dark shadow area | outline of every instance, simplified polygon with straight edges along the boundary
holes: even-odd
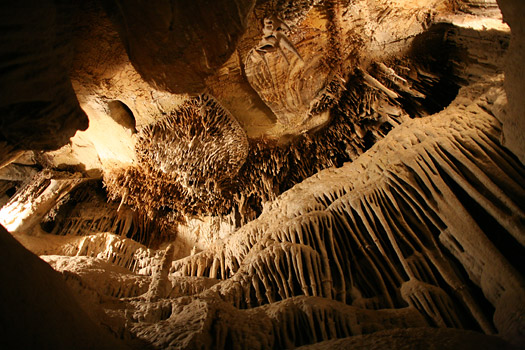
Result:
[[[114,121],[126,128],[132,131],[132,133],[137,133],[136,126],[136,121],[133,113],[129,107],[121,101],[117,100],[112,100],[107,103],[109,110],[109,114]]]
[[[414,38],[412,45],[409,51],[409,57],[417,66],[417,74],[419,79],[413,83],[416,90],[425,94],[426,98],[417,100],[428,114],[433,114],[442,110],[446,107],[454,100],[458,93],[460,86],[460,82],[454,71],[453,61],[458,59],[460,55],[459,49],[451,44],[447,39],[447,35],[449,31],[453,30],[454,26],[450,24],[442,23],[432,25],[428,30]],[[408,111],[413,104],[411,96],[404,95],[402,99],[402,103]]]

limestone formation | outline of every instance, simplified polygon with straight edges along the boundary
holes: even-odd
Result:
[[[244,163],[248,154],[248,142],[244,132],[235,119],[212,98],[204,94],[186,102],[170,116],[140,131],[135,148],[139,167],[113,170],[104,180],[111,199],[121,198],[121,202],[155,217],[158,210],[173,210],[178,212],[192,214],[212,211],[218,212],[220,207],[228,207],[221,192],[226,191]]]
[[[415,328],[410,329],[387,331],[382,331],[369,335],[358,336],[328,341],[313,345],[303,346],[297,349],[305,350],[312,349],[320,350],[321,349],[341,350],[348,349],[372,349],[376,350],[391,349],[415,349],[420,350],[432,348],[438,344],[439,348],[445,350],[460,349],[508,349],[509,346],[496,337],[481,337],[477,334],[473,332],[461,332],[451,329],[440,329]]]
[[[320,33],[315,31],[301,33],[302,41],[295,46],[283,31],[290,28],[276,17],[264,19],[263,37],[256,48],[251,51],[245,62],[245,70],[248,81],[259,95],[268,105],[276,116],[278,122],[288,126],[296,126],[308,121],[309,114],[314,102],[323,92],[324,87],[328,85],[330,79],[337,79],[329,67],[323,62],[324,56],[323,52],[328,46],[328,40],[323,41],[319,39],[315,40],[317,50],[305,50],[301,44],[311,42],[316,38],[320,37]],[[304,52],[302,55],[298,52]]]
[[[56,149],[65,145],[78,129],[87,129],[87,117],[80,107],[67,74],[70,65],[72,44],[70,34],[72,26],[71,17],[66,15],[67,5],[49,1],[37,1],[27,0],[14,4],[3,3],[0,8],[2,28],[1,33],[2,48],[1,55],[0,85],[2,92],[0,99],[0,111],[1,119],[0,142],[3,151],[0,160],[2,167],[10,162],[24,150],[45,150]],[[42,17],[42,11],[48,15]]]
[[[217,1],[202,3],[189,0],[179,1],[171,0],[158,2],[151,4],[116,0],[106,2],[105,6],[117,28],[133,64],[146,80],[164,89],[177,93],[189,92],[196,93],[202,92],[205,78],[210,75],[225,62],[235,49],[236,42],[245,29],[246,19],[254,4],[254,0]]]
[[[520,164],[493,148],[500,132],[498,123],[477,105],[462,106],[458,105],[430,119],[413,122],[392,131],[386,138],[357,160],[336,170],[329,169],[289,191],[260,217],[237,232],[226,242],[221,242],[206,251],[174,263],[173,269],[185,275],[218,277],[223,279],[232,276],[234,283],[223,283],[218,291],[226,299],[241,307],[271,303],[297,294],[321,296],[373,308],[386,308],[407,302],[417,308],[436,325],[457,326],[458,318],[453,316],[456,308],[436,285],[443,281],[486,333],[493,328],[469,291],[468,284],[444,256],[443,245],[461,262],[472,281],[483,290],[487,299],[497,308],[508,302],[502,292],[523,296],[524,284],[519,261],[509,261],[493,245],[490,230],[479,228],[476,213],[492,216],[511,241],[523,246],[523,213],[519,207],[524,194],[519,184],[523,171]],[[465,178],[474,176],[483,181],[483,188],[474,188]],[[499,188],[508,186],[512,187],[512,197],[507,197]],[[399,288],[403,301],[392,299],[392,291]],[[511,179],[503,169],[518,171]],[[482,211],[472,211],[473,200]],[[469,164],[468,170],[457,168],[459,164]],[[500,202],[497,209],[487,197]],[[508,216],[492,210],[502,210],[512,214]],[[461,120],[454,114],[463,109]],[[405,129],[411,127],[418,131],[413,134]],[[492,289],[495,284],[502,286],[500,291]],[[481,241],[486,250],[477,250]],[[349,260],[346,255],[351,251],[354,257]],[[367,271],[361,270],[366,260]],[[446,180],[437,180],[438,173]],[[343,179],[353,179],[351,184]]]
[[[525,343],[525,169],[520,144],[522,34],[516,0],[306,0],[162,1],[90,1],[68,4],[58,1],[4,5],[0,81],[6,92],[0,100],[0,225],[0,245],[2,289],[0,295],[0,348],[263,349],[458,349],[517,349]]]

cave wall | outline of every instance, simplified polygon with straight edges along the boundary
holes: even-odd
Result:
[[[525,15],[525,8],[520,0],[498,0],[503,16],[504,21],[508,23],[512,31],[512,35],[509,50],[506,58],[505,73],[505,88],[508,100],[507,115],[503,118],[504,138],[504,144],[518,156],[521,161],[525,163],[525,139],[524,135],[525,125],[525,102],[522,96],[525,86],[525,68],[523,64],[525,56],[525,25],[522,20]]]
[[[225,62],[234,51],[239,37],[245,30],[247,16],[252,9],[255,1],[249,0],[195,2],[190,0],[179,1],[171,0],[144,3],[140,1],[117,1],[105,2],[106,8],[118,29],[131,61],[145,80],[162,89],[177,93],[200,93],[205,87],[204,80]]]
[[[4,165],[6,161],[11,160],[9,154],[23,150],[43,150],[56,149],[66,144],[78,129],[86,129],[88,125],[87,117],[80,107],[68,74],[71,65],[72,47],[70,34],[75,13],[68,10],[68,5],[50,1],[34,1],[28,0],[13,4],[4,2],[1,6],[1,58],[0,81],[2,92],[0,100],[1,128],[0,142],[4,150],[0,164]]]
[[[54,91],[64,107],[86,110],[92,129],[74,138],[70,146],[48,156],[47,168],[74,161],[77,174],[41,172],[26,182],[0,211],[2,223],[24,244],[63,274],[61,279],[2,231],[7,261],[2,277],[14,288],[7,288],[2,323],[14,329],[4,339],[15,344],[17,331],[27,335],[20,347],[32,346],[34,342],[54,342],[57,348],[93,346],[92,342],[118,347],[97,328],[101,325],[121,339],[141,338],[135,348],[291,348],[341,337],[347,340],[323,346],[374,342],[371,333],[380,332],[377,339],[407,338],[422,348],[436,341],[428,327],[452,327],[499,335],[514,344],[523,343],[524,314],[523,237],[524,166],[500,144],[501,138],[520,158],[520,126],[509,127],[523,111],[515,88],[524,82],[517,58],[522,52],[517,2],[501,1],[503,12],[513,29],[505,80],[509,103],[505,120],[501,59],[509,34],[501,23],[482,30],[494,19],[468,17],[471,22],[444,17],[433,27],[434,11],[449,10],[446,3],[432,0],[414,10],[404,1],[386,1],[345,3],[238,1],[204,6],[190,2],[160,1],[152,6],[118,1],[105,3],[107,14],[94,2],[81,6],[81,25],[73,34],[74,55],[69,55],[69,42],[53,31],[65,13],[75,14],[60,2],[12,6],[7,24],[14,37],[34,37],[42,51],[53,57],[31,65],[47,74],[32,74],[27,65],[13,72],[36,79],[32,83],[52,84],[58,90],[34,91],[19,78],[11,81],[21,96],[38,97]],[[197,249],[175,247],[174,234],[158,235],[155,247],[149,246],[156,231],[145,213],[150,210],[180,212],[182,206],[193,209],[183,214],[209,214],[204,205],[229,208],[236,203],[227,219],[228,232],[220,232],[220,216],[208,217],[209,225],[185,227],[208,241]],[[104,205],[104,198],[91,201],[70,192],[87,177],[101,173],[85,173],[82,149],[90,149],[91,167],[108,170],[136,163],[135,139],[155,178],[144,178],[124,167],[112,195],[119,201]],[[13,108],[9,100],[4,125],[7,160],[19,149],[56,148],[54,133],[59,120],[72,121],[59,139],[63,143],[86,120],[67,113],[34,114],[45,126],[46,143],[29,143],[31,131],[15,129],[15,113],[25,116],[28,110]],[[235,120],[247,107],[266,105],[262,114],[281,129],[271,129],[267,139],[250,140],[242,129],[250,118]],[[440,330],[435,332],[458,342],[484,343],[489,349],[507,346],[503,340],[474,333]],[[268,39],[267,20],[282,21],[269,15],[278,8],[291,29],[271,27],[272,35],[283,34],[289,41],[284,54]],[[204,193],[229,192],[224,179],[244,173],[238,193],[210,200]],[[219,113],[220,126],[207,114],[239,99],[248,88],[248,99],[230,114],[227,109]],[[172,92],[201,92],[205,85],[221,97],[216,101],[203,95],[189,98]],[[349,5],[344,47],[339,47],[342,6]],[[72,86],[81,103],[76,102],[68,78],[54,68],[71,65]],[[49,234],[41,232],[42,223],[64,223]],[[463,1],[476,11],[495,2]],[[61,15],[44,19],[36,16],[36,8]],[[178,165],[169,158],[171,148],[184,155]],[[179,116],[188,108],[198,117],[191,122]],[[25,21],[35,21],[42,32],[31,33]],[[201,144],[202,135],[219,138],[219,143]],[[239,210],[253,204],[254,193],[260,197],[255,210]],[[295,25],[305,19],[307,29],[302,34]],[[317,75],[312,82],[301,82],[310,71]],[[230,144],[233,154],[223,151],[221,139]],[[16,177],[18,164],[3,172]],[[436,47],[431,52],[423,51],[426,40]],[[227,170],[213,168],[214,163],[228,164]],[[183,169],[185,176],[163,176]],[[50,32],[61,38],[49,45]],[[186,129],[171,133],[179,121]],[[396,332],[391,328],[423,328]],[[19,19],[26,5],[29,16]],[[318,53],[326,48],[327,62]],[[206,157],[194,159],[196,149]],[[24,267],[17,275],[13,263]],[[42,287],[41,275],[51,282]],[[404,24],[390,30],[397,19]],[[198,183],[199,177],[217,180]],[[171,194],[169,185],[181,190]],[[57,306],[56,296],[66,301]]]
[[[0,346],[5,349],[31,349],[42,348],[65,349],[125,349],[129,348],[116,339],[105,329],[100,328],[87,314],[80,306],[74,295],[67,286],[62,276],[38,257],[24,248],[8,231],[0,226],[0,248],[3,261],[0,268],[0,278],[3,282],[0,292],[0,297],[2,301],[0,305]]]
[[[463,89],[451,106],[430,118],[412,120],[396,128],[354,162],[322,171],[290,189],[269,204],[261,216],[201,252],[194,252],[184,259],[173,259],[174,245],[169,245],[157,250],[147,249],[131,240],[107,233],[84,233],[75,240],[47,245],[45,260],[64,273],[69,287],[88,300],[111,312],[115,323],[99,317],[98,321],[124,338],[130,334],[161,348],[183,344],[184,348],[227,348],[234,344],[239,347],[285,348],[399,328],[428,327],[447,327],[473,329],[490,334],[495,333],[515,344],[520,344],[523,312],[523,226],[523,165],[500,145],[501,125],[492,115],[491,93],[501,90],[502,81],[478,83]],[[474,343],[479,342],[472,333],[443,332],[444,336]],[[421,331],[401,333],[417,344]],[[487,337],[495,347],[506,344]]]
[[[523,232],[521,203],[524,193],[520,184],[524,167],[497,144],[502,130],[482,98],[472,104],[472,95],[480,92],[477,88],[465,89],[450,107],[429,119],[415,120],[397,128],[357,160],[337,169],[326,169],[283,194],[257,219],[246,225],[229,238],[218,242],[205,251],[174,262],[172,271],[184,275],[227,279],[214,287],[222,298],[243,309],[287,299],[291,295],[321,296],[366,308],[395,308],[401,306],[399,297],[417,308],[437,325],[458,326],[455,322],[463,322],[459,304],[464,306],[485,332],[492,333],[494,325],[498,333],[517,344],[522,343],[520,316],[525,304],[522,296],[525,286],[521,269],[523,252]],[[484,301],[473,294],[478,287],[495,310],[492,316]],[[510,216],[494,212],[509,207]],[[456,292],[437,296],[448,288]],[[415,230],[409,237],[401,232]],[[457,273],[458,263],[464,273]],[[287,267],[297,273],[286,272]],[[442,286],[437,280],[447,281]]]

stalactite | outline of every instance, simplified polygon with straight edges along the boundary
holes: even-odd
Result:
[[[313,128],[291,133],[290,137],[277,140],[262,138],[246,140],[239,134],[236,122],[216,101],[206,95],[190,100],[171,116],[140,131],[136,150],[139,160],[139,166],[113,170],[105,175],[104,182],[112,200],[117,200],[161,223],[165,230],[175,222],[182,222],[184,215],[206,215],[225,216],[237,211],[241,219],[239,227],[257,217],[265,205],[290,188],[320,170],[354,160],[396,126],[411,118],[428,115],[427,92],[446,78],[434,76],[428,77],[415,60],[407,57],[405,70],[399,69],[396,61],[388,66],[382,62],[373,62],[364,67],[356,68],[344,77],[336,71],[327,75],[325,83],[315,98],[310,98],[305,123],[314,115],[326,114],[330,122]],[[223,143],[238,145],[231,154],[215,145],[215,139],[202,131],[213,126],[223,131],[220,137],[232,139]],[[204,157],[189,157],[189,152],[200,152]],[[415,96],[415,100],[406,99],[406,95]],[[193,129],[186,126],[196,124]],[[180,169],[176,175],[173,169]]]
[[[112,233],[133,239],[149,246],[155,246],[160,238],[166,238],[170,233],[164,231],[142,215],[132,210],[127,206],[121,205],[117,207],[117,203],[109,202],[99,180],[87,180],[74,187],[71,191],[63,195],[47,213],[41,221],[40,225],[44,231],[54,234],[64,236],[78,235],[82,236],[104,232]]]
[[[494,142],[500,130],[497,122],[474,103],[461,118],[456,116],[457,106],[427,119],[415,120],[394,130],[388,137],[390,142],[379,143],[355,162],[338,169],[329,169],[295,187],[283,195],[256,220],[242,228],[226,241],[217,243],[208,250],[172,263],[172,273],[183,270],[190,275],[197,269],[185,267],[199,265],[198,271],[206,276],[225,279],[212,287],[226,300],[241,308],[252,307],[300,295],[317,295],[368,308],[398,308],[409,303],[434,325],[442,327],[463,327],[472,323],[456,312],[461,304],[486,333],[494,333],[494,327],[480,300],[470,291],[474,284],[481,288],[486,299],[498,309],[503,296],[525,290],[522,275],[495,247],[490,235],[482,231],[475,223],[480,215],[490,215],[516,245],[522,239],[523,213],[519,206],[525,197],[525,191],[519,184],[524,178],[523,168]],[[463,265],[464,273],[447,257],[451,252]],[[477,203],[484,211],[468,210],[470,201]],[[500,322],[494,326],[501,332],[506,330]],[[506,169],[512,169],[512,177],[506,176]],[[403,156],[398,155],[398,149],[403,149]],[[500,249],[511,249],[500,245]]]
[[[144,128],[139,133],[135,151],[139,160],[138,166],[125,169],[117,169],[105,175],[104,182],[111,199],[117,199],[152,218],[162,219],[170,221],[167,217],[162,215],[166,208],[178,214],[198,214],[215,210],[225,214],[230,207],[232,199],[227,190],[232,186],[231,182],[245,161],[248,150],[246,136],[236,120],[210,96],[202,95],[198,97],[190,99],[171,115],[160,121]]]
[[[81,178],[81,174],[77,173],[60,172],[48,170],[43,170],[25,181],[21,187],[5,206],[0,209],[0,223],[12,232],[23,232],[30,233],[34,228],[45,216],[61,198],[65,196],[74,188],[87,180]]]
[[[399,327],[454,327],[508,335],[524,328],[525,282],[522,269],[525,250],[524,167],[500,145],[502,134],[486,90],[502,91],[498,61],[485,54],[487,32],[447,23],[433,24],[434,10],[445,3],[433,2],[433,10],[392,5],[392,1],[366,1],[272,0],[256,2],[247,23],[262,20],[262,41],[247,29],[232,60],[220,69],[222,98],[248,121],[253,115],[264,114],[276,125],[261,138],[248,139],[240,123],[210,95],[190,97],[174,111],[170,101],[156,100],[165,118],[136,131],[135,121],[126,116],[125,126],[136,134],[135,165],[104,172],[104,183],[111,199],[93,194],[79,174],[42,172],[26,184],[0,213],[2,223],[12,225],[15,234],[38,220],[52,242],[46,249],[68,256],[43,256],[56,270],[61,271],[70,287],[97,305],[105,303],[107,314],[116,319],[112,332],[122,335],[124,329],[154,348],[288,348]],[[209,228],[196,233],[206,244],[190,242],[176,253],[191,251],[189,256],[172,262],[175,246],[164,244],[173,239],[175,223],[180,226],[208,217]],[[226,83],[232,65],[254,101],[234,106],[240,96],[225,96],[236,89]],[[499,41],[494,50],[500,55],[508,43],[508,33],[488,33]],[[28,244],[42,239],[39,231],[36,236],[18,236]],[[482,80],[476,69],[484,65],[491,79]],[[483,1],[465,0],[465,9],[477,8]],[[221,220],[229,222],[228,233],[220,232]],[[472,83],[457,95],[460,84]],[[496,0],[488,0],[489,7],[496,9]],[[471,31],[477,35],[469,47]],[[387,23],[396,17],[396,27]]]
[[[81,256],[96,257],[130,270],[139,274],[152,275],[154,266],[160,258],[162,251],[156,251],[148,248],[130,239],[125,238],[109,233],[100,233],[84,237],[79,242],[74,250],[75,256]]]

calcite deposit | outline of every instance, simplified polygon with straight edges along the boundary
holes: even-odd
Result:
[[[12,349],[434,349],[517,349],[525,344],[525,176],[523,145],[523,27],[519,19],[523,8],[519,0],[352,0],[88,1],[77,3],[24,0],[18,4],[1,4],[0,127],[0,348]]]

